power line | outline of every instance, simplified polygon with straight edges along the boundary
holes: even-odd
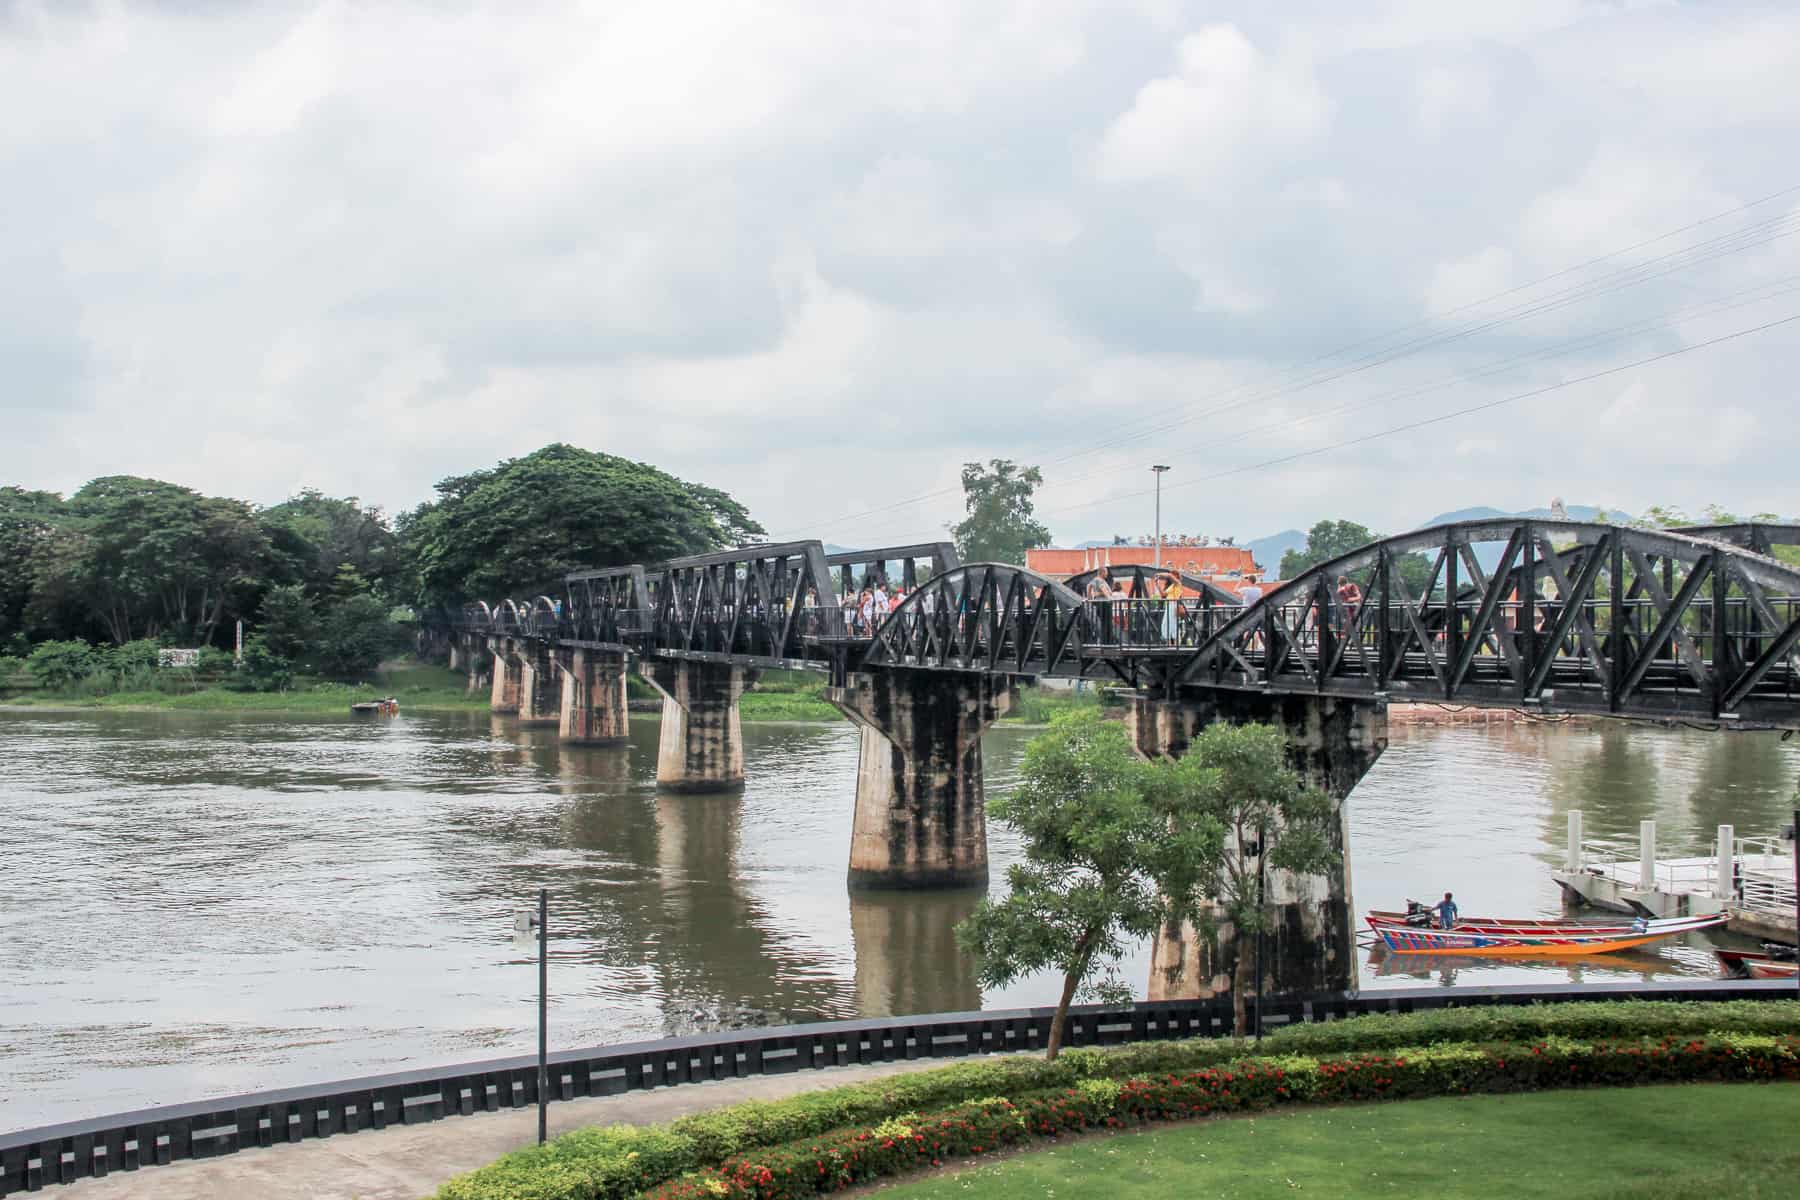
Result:
[[[1460,383],[1471,382],[1496,375],[1533,361],[1552,359],[1580,351],[1590,350],[1685,319],[1724,312],[1786,296],[1797,289],[1791,285],[1800,281],[1800,276],[1790,276],[1656,317],[1585,335],[1548,347],[1501,359],[1480,368],[1414,387],[1388,392],[1367,399],[1254,426],[1222,439],[1209,431],[1205,445],[1209,449],[1231,444],[1252,435],[1303,425],[1327,417],[1364,410],[1394,400],[1410,399]],[[1103,475],[1123,473],[1124,468],[1107,467],[1053,481],[1059,487]],[[1768,295],[1753,295],[1773,289]]]
[[[1327,362],[1352,350],[1391,339],[1430,324],[1444,316],[1479,308],[1501,299],[1534,289],[1544,284],[1618,257],[1622,256],[1755,208],[1800,191],[1800,185],[1794,185],[1768,194],[1752,201],[1689,223],[1681,227],[1606,253],[1450,310],[1446,313],[1416,321],[1387,332],[1350,343],[1294,367],[1272,373],[1271,380],[1290,375],[1307,367]],[[1654,264],[1711,247],[1714,251],[1650,277],[1656,277],[1756,245],[1764,244],[1776,236],[1785,236],[1794,230],[1785,230],[1761,241],[1720,249],[1718,244],[1732,242],[1793,220],[1795,214],[1784,214],[1720,237],[1692,245],[1623,269],[1609,276],[1530,302],[1536,305],[1625,276]],[[1512,316],[1489,320],[1486,324],[1436,338],[1415,339],[1382,352],[1375,362],[1364,362],[1353,371],[1347,369],[1328,378],[1295,384],[1291,390],[1311,386],[1376,366],[1403,356],[1397,352],[1404,350],[1410,353],[1491,328],[1539,313],[1523,312]],[[907,508],[943,496],[955,494],[959,489],[957,485],[929,491],[916,496],[833,518],[804,532],[814,533],[868,517]],[[1089,445],[1049,461],[1051,466],[1104,450],[1119,442]],[[1247,381],[1224,391],[1211,394],[1205,399],[1215,399],[1248,386]],[[1126,424],[1155,419],[1164,414],[1151,412]],[[1619,286],[1634,286],[1645,279],[1627,281]],[[1202,413],[1190,419],[1203,419],[1211,413]],[[1593,298],[1580,295],[1577,299]]]
[[[1166,491],[1177,490],[1350,447],[1543,395],[1582,383],[1588,382],[1762,332],[1800,320],[1800,313],[1786,317],[1568,380],[1395,426],[1351,439],[1218,472],[1171,486]],[[1043,515],[1063,515],[1099,505],[1148,495],[1147,490],[1117,494],[1086,503],[1048,512]]]

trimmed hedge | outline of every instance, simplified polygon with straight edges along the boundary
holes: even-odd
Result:
[[[442,1185],[437,1200],[621,1200],[671,1178],[761,1147],[790,1143],[851,1126],[867,1126],[899,1113],[945,1109],[987,1096],[1015,1097],[1067,1089],[1088,1080],[1113,1080],[1196,1071],[1243,1057],[1252,1047],[1239,1039],[1198,1039],[1066,1050],[1054,1064],[1024,1054],[969,1060],[946,1067],[804,1094],[779,1101],[743,1103],[652,1127],[621,1125],[583,1129],[511,1154]],[[1545,1037],[1607,1039],[1698,1035],[1718,1031],[1751,1034],[1800,1032],[1800,1001],[1733,1002],[1622,1001],[1511,1007],[1473,1007],[1402,1015],[1375,1014],[1325,1024],[1292,1026],[1269,1034],[1260,1053],[1326,1055],[1424,1045],[1524,1041]]]
[[[733,1158],[645,1193],[647,1200],[795,1200],[941,1165],[947,1158],[977,1155],[1083,1129],[1110,1128],[1285,1106],[1417,1098],[1479,1092],[1517,1092],[1581,1086],[1714,1081],[1800,1081],[1800,1037],[1750,1034],[1591,1043],[1566,1039],[1406,1049],[1393,1055],[1365,1054],[1325,1059],[1298,1055],[1239,1060],[1209,1069],[1125,1080],[1091,1079],[1061,1091],[977,1100],[925,1115],[903,1114],[869,1128],[845,1130]]]

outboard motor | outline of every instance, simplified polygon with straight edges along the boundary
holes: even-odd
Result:
[[[1407,902],[1405,922],[1408,927],[1430,928],[1433,923],[1433,915],[1431,909],[1410,898]]]
[[[1792,962],[1796,961],[1800,948],[1782,943],[1762,942],[1763,948],[1771,961],[1784,962]]]

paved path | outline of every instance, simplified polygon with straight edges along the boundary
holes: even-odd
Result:
[[[531,1108],[448,1118],[424,1125],[344,1134],[202,1160],[119,1173],[62,1187],[48,1187],[40,1195],[85,1200],[422,1200],[447,1179],[535,1141],[537,1112]],[[925,1059],[666,1087],[601,1098],[554,1103],[547,1108],[551,1136],[590,1124],[650,1124],[746,1100],[778,1098],[946,1064],[949,1060]]]

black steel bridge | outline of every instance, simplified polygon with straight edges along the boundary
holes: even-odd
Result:
[[[1146,596],[1139,568],[1133,597],[1087,600],[1089,573],[1060,582],[1011,565],[960,563],[949,544],[910,545],[828,556],[818,541],[765,545],[570,575],[559,593],[470,605],[457,631],[657,658],[824,671],[840,686],[855,674],[887,668],[1113,681],[1169,698],[1192,686],[1248,690],[1800,728],[1800,566],[1774,557],[1779,548],[1800,546],[1800,525],[1751,524],[1663,530],[1569,522],[1498,520],[1433,527],[1379,541],[1283,583],[1248,608],[1212,581],[1185,578],[1187,598],[1174,605]],[[871,581],[900,583],[906,600],[869,626],[842,604],[845,593]],[[1340,576],[1357,582],[1361,599],[1344,604],[1336,591]]]
[[[1126,569],[1105,588],[1089,574],[1058,581],[1011,565],[960,563],[950,545],[931,543],[828,555],[817,540],[753,546],[661,562],[577,572],[534,598],[471,605],[444,635],[474,680],[491,665],[494,711],[561,727],[565,740],[623,743],[627,732],[625,674],[629,663],[664,696],[657,777],[666,790],[711,790],[743,784],[737,700],[766,668],[820,671],[828,699],[860,728],[861,747],[848,876],[852,888],[980,887],[989,879],[980,735],[1010,705],[1020,679],[1105,681],[1128,689],[1127,731],[1144,756],[1179,756],[1209,723],[1266,722],[1284,731],[1295,765],[1340,805],[1385,749],[1390,703],[1432,703],[1694,724],[1713,729],[1800,729],[1800,564],[1800,525],[1752,524],[1653,530],[1621,525],[1511,519],[1434,526],[1370,544],[1277,585],[1249,606],[1210,580],[1187,578],[1178,602],[1155,597],[1143,569]],[[1339,822],[1339,866],[1325,875],[1281,880],[1268,971],[1278,991],[1347,988],[1354,949],[1344,826]],[[1238,947],[1230,937],[1171,927],[1156,943],[1151,998],[1203,995],[1233,974]],[[852,600],[864,585],[892,582],[906,593],[892,611],[865,616]]]

